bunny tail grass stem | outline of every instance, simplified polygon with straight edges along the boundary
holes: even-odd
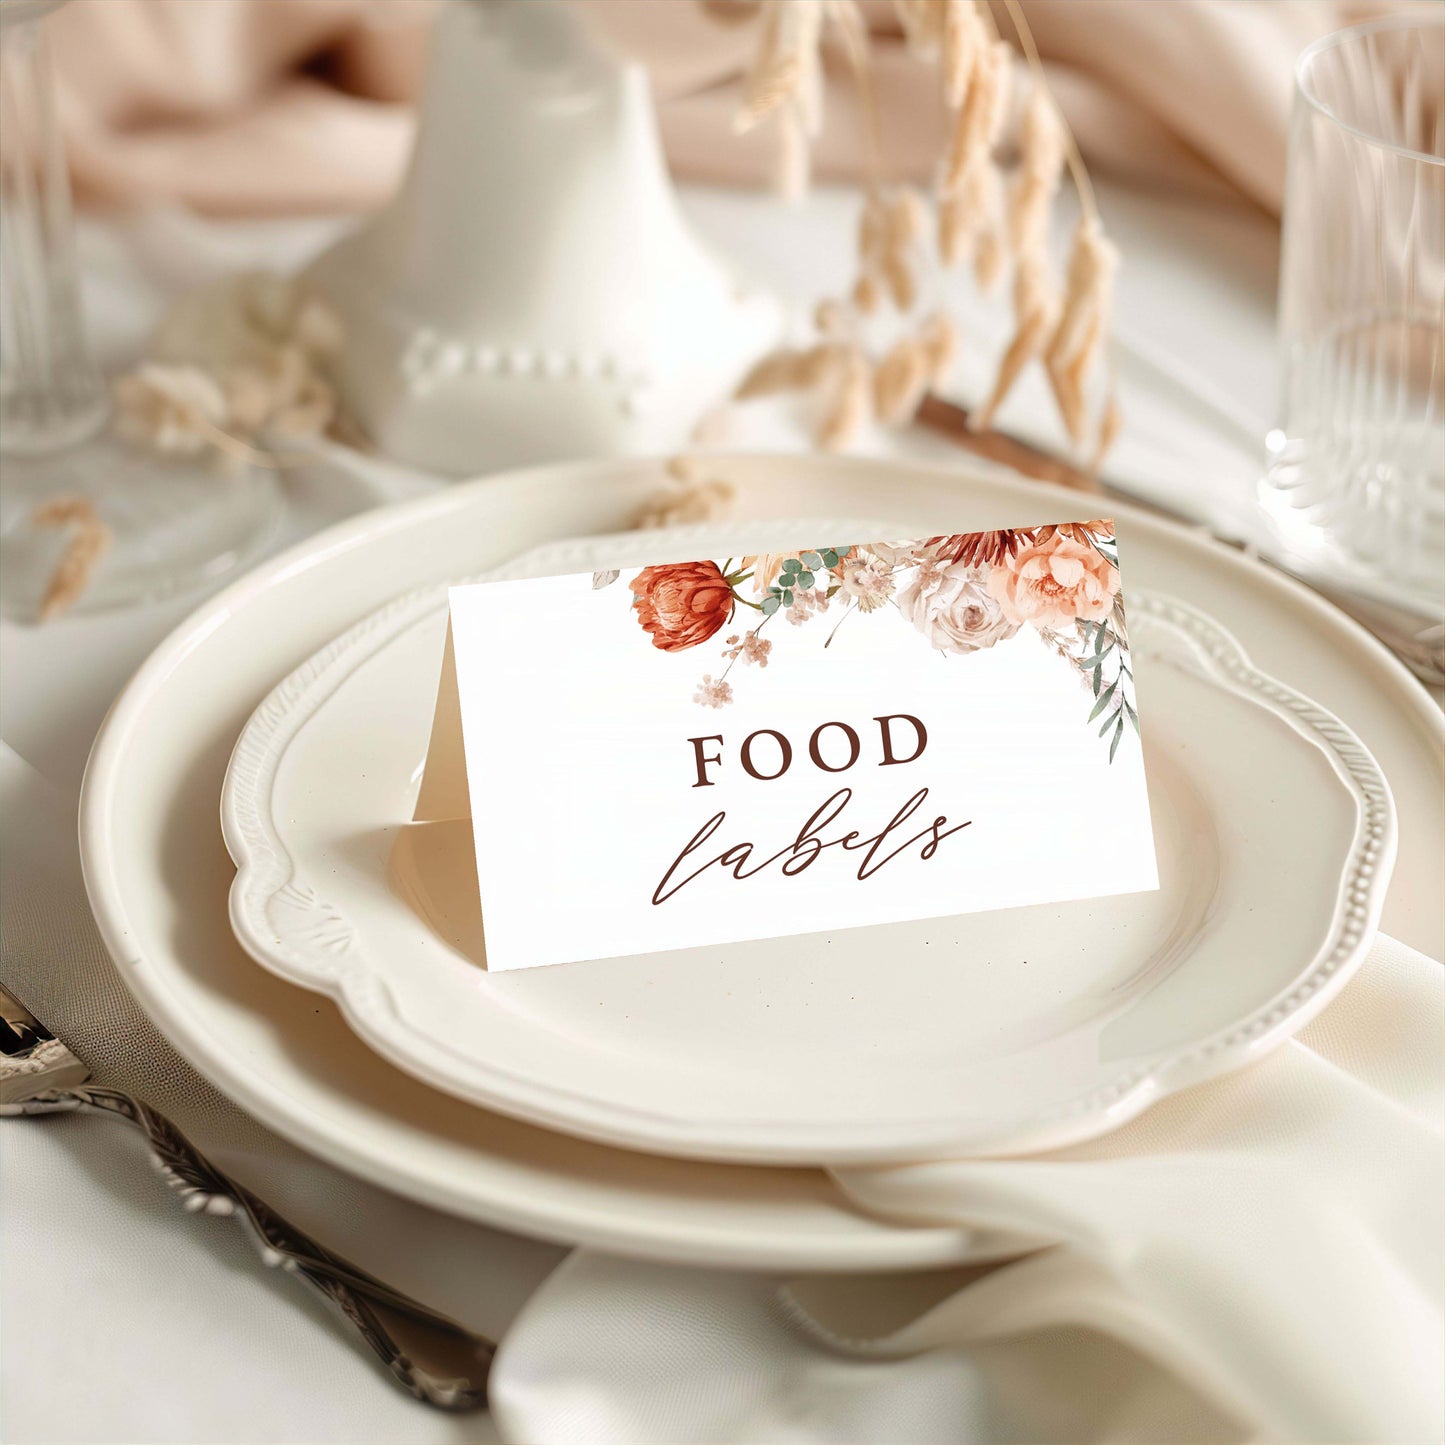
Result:
[[[1063,130],[1066,160],[1085,215],[1098,218],[1098,209],[1092,184],[1071,128],[1059,109],[1058,117]],[[1035,42],[1018,0],[1004,0],[1005,7],[1012,22],[1035,83],[1048,87]]]

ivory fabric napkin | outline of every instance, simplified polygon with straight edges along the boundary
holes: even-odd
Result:
[[[215,214],[317,213],[374,207],[391,195],[407,155],[431,7],[423,0],[73,0],[52,18],[61,109],[81,197],[110,204],[172,201]],[[1401,6],[1396,0],[1021,0],[1055,90],[1091,164],[1149,186],[1210,193],[1233,189],[1277,214],[1281,203],[1293,60],[1304,45],[1329,31]],[[742,138],[731,133],[743,72],[757,43],[754,25],[714,21],[693,0],[583,0],[586,10],[614,43],[649,67],[664,143],[677,178],[761,185],[771,173],[776,139],[767,126]],[[876,87],[884,113],[884,159],[889,175],[927,183],[943,146],[944,113],[926,64],[907,50],[891,0],[862,0],[873,43]],[[862,119],[846,62],[828,55],[825,129],[815,148],[815,172],[824,180],[862,178]],[[994,5],[1000,31],[1011,34],[1006,12]]]
[[[780,1280],[637,1265],[578,1251],[539,1289],[506,1337],[493,1374],[493,1410],[504,1437],[519,1442],[747,1441],[886,1442],[1020,1441],[1438,1441],[1445,1432],[1445,1130],[1445,970],[1436,962],[1381,936],[1357,977],[1319,1019],[1255,1068],[1172,1097],[1107,1138],[1037,1157],[837,1171],[837,1182],[863,1207],[905,1222],[955,1223],[973,1233],[981,1265],[933,1284],[926,1308],[906,1302],[929,1282],[853,1281],[789,1289]]]

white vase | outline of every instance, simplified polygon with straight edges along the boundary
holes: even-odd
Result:
[[[383,453],[417,467],[459,476],[519,462],[668,450],[684,445],[699,415],[727,395],[740,373],[778,336],[781,312],[772,298],[743,290],[691,235],[679,212],[660,150],[647,78],[641,67],[615,58],[593,39],[573,6],[534,0],[450,0],[438,16],[415,151],[399,194],[381,214],[315,262],[311,277],[340,311],[348,332],[340,383],[347,407]]]

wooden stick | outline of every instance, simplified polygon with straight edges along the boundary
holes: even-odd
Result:
[[[917,422],[942,435],[973,454],[1012,469],[1026,476],[1082,492],[1098,494],[1103,490],[1089,472],[1018,439],[996,431],[974,432],[968,427],[969,414],[966,409],[931,392],[924,397],[914,418]]]

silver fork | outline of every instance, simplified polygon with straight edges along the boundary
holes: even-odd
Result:
[[[59,1040],[0,985],[0,1114],[14,1116],[83,1111],[123,1118],[145,1133],[154,1163],[190,1212],[238,1219],[256,1241],[264,1264],[282,1269],[314,1288],[360,1335],[400,1387],[419,1400],[450,1412],[477,1409],[486,1405],[486,1384],[495,1344],[392,1289],[313,1241],[245,1187],[212,1165],[169,1120],[132,1095],[88,1083],[90,1070]]]

